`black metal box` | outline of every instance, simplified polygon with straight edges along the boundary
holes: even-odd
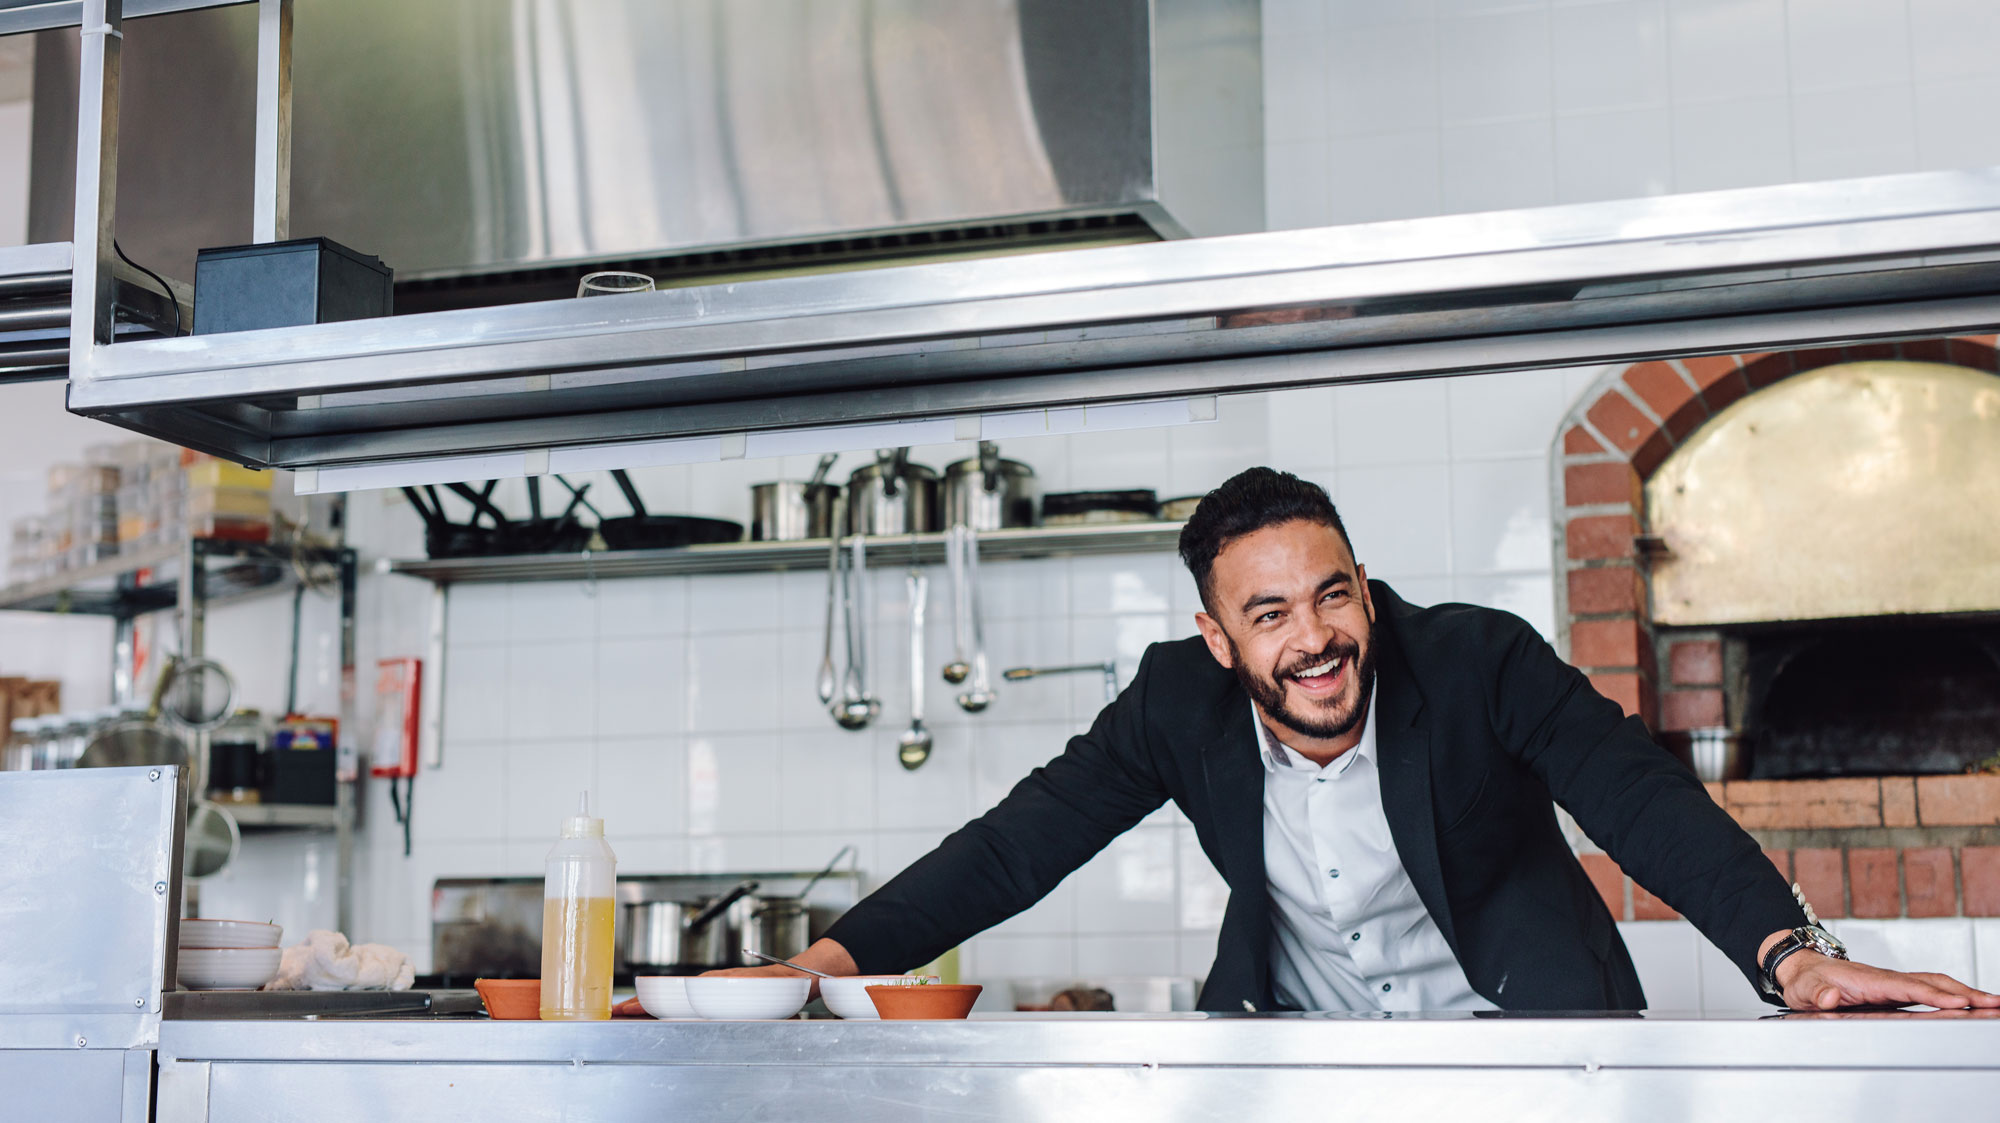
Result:
[[[317,238],[199,250],[196,265],[193,334],[208,334],[389,316],[392,311],[393,271],[377,257],[360,254],[328,239]]]

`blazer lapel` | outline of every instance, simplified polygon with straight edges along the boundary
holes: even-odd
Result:
[[[1249,700],[1240,689],[1231,689],[1216,710],[1222,726],[1221,735],[1200,755],[1212,805],[1213,828],[1226,882],[1230,886],[1229,911],[1244,939],[1244,952],[1248,953],[1253,1002],[1268,1004],[1269,930],[1269,901],[1263,837],[1265,773],[1254,736]],[[1233,926],[1225,919],[1225,931]]]
[[[1376,630],[1379,647],[1376,695],[1379,712],[1371,717],[1375,724],[1383,807],[1400,860],[1418,894],[1449,945],[1456,951],[1457,943],[1443,885],[1432,796],[1430,731],[1423,720],[1423,699],[1387,627]]]

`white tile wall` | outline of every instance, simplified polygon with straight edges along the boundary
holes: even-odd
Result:
[[[1265,4],[1265,91],[1273,225],[1335,224],[1940,168],[1983,167],[2000,161],[2000,98],[1989,84],[2000,76],[2000,6],[1981,0],[1464,0],[1419,3],[1291,2]],[[1328,181],[1316,186],[1305,178],[1322,169]]]

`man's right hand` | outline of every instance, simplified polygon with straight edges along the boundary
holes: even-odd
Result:
[[[859,973],[858,967],[843,945],[823,937],[798,956],[793,956],[790,962],[825,974],[837,976],[851,976]],[[804,973],[782,964],[766,964],[753,967],[723,969],[705,972],[704,976],[775,977],[794,976]],[[818,981],[815,977],[811,992],[815,997],[818,992]]]

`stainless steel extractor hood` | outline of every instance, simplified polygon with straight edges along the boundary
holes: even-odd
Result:
[[[873,446],[1062,431],[1102,405],[1344,381],[1505,370],[1985,332],[2000,328],[2000,168],[1809,184],[796,277],[587,300],[573,299],[99,347],[69,386],[72,410],[257,464],[347,469],[436,457],[464,458],[460,478],[802,451],[786,429],[924,421],[943,434],[898,442],[882,431]]]
[[[398,307],[420,310],[567,294],[582,263],[635,262],[666,278],[813,270],[918,257],[1261,230],[1264,198],[1258,2],[1254,0],[431,0],[297,0],[293,34],[292,235],[323,235],[385,259],[399,275]],[[132,19],[124,37],[117,233],[127,252],[172,277],[190,277],[196,248],[250,241],[256,5]],[[39,242],[70,237],[79,51],[74,30],[43,32],[37,54],[31,235]]]

